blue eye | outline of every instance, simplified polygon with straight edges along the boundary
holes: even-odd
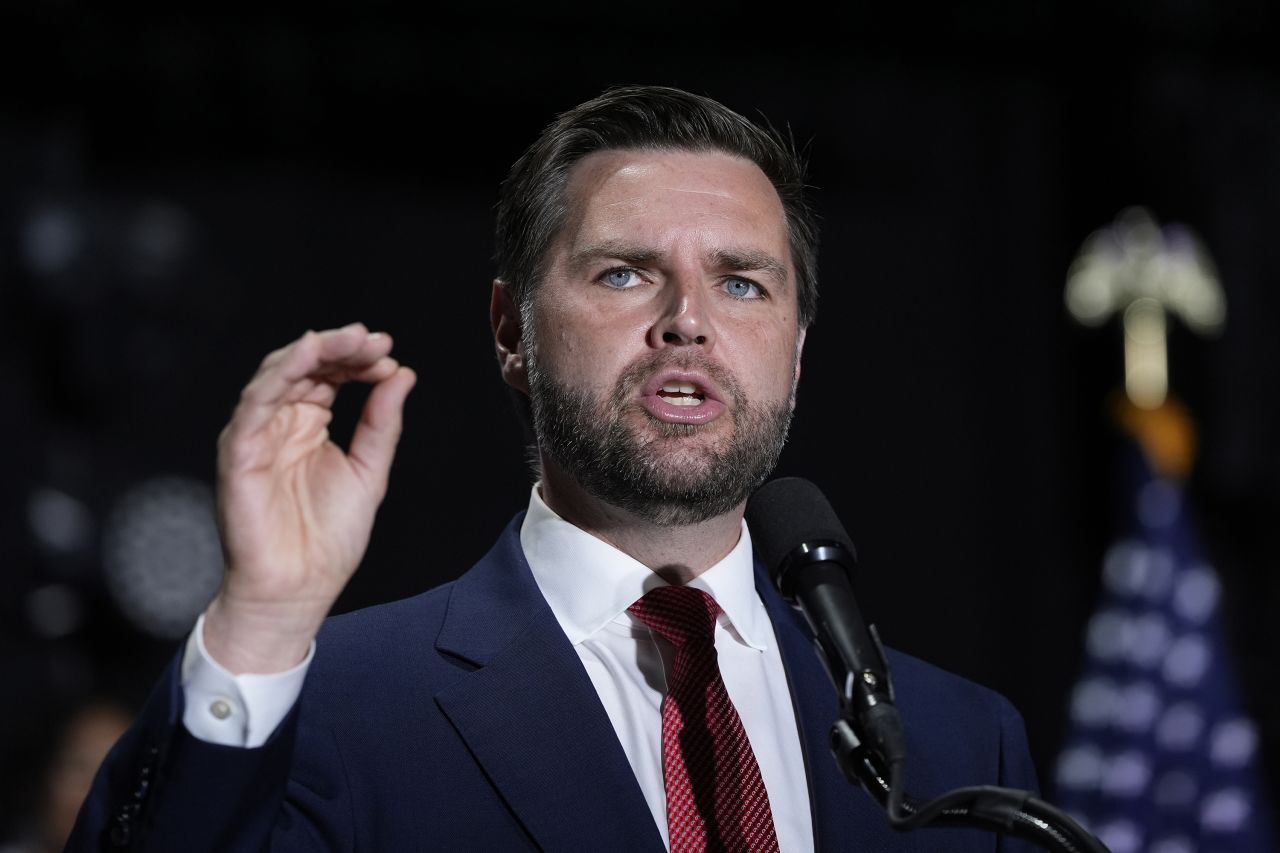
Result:
[[[634,270],[627,268],[619,268],[607,271],[602,278],[603,282],[610,287],[618,289],[623,289],[635,286],[638,282],[636,274]]]
[[[728,278],[725,283],[725,290],[731,296],[741,299],[760,298],[761,294],[757,285],[750,281],[740,278]]]

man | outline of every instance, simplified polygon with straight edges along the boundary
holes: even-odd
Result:
[[[782,602],[753,561],[743,505],[775,465],[789,424],[805,333],[814,315],[816,227],[803,199],[803,171],[788,145],[713,101],[666,88],[617,88],[559,117],[515,164],[502,192],[491,316],[502,378],[531,401],[541,475],[528,505],[484,558],[458,581],[408,600],[324,621],[364,552],[400,435],[401,408],[416,375],[391,357],[392,339],[358,325],[307,335],[264,359],[219,441],[219,510],[227,567],[225,582],[139,720],[103,767],[71,848],[339,850],[1007,850],[996,837],[964,829],[895,834],[871,799],[841,777],[825,746],[838,702],[802,620]],[[919,797],[967,784],[1035,785],[1019,719],[1003,698],[903,656],[891,656],[912,757],[908,788]],[[347,452],[326,440],[331,405],[341,384],[374,385]]]

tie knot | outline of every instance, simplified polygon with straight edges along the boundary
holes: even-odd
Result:
[[[721,609],[711,596],[700,590],[685,586],[662,586],[651,590],[629,607],[629,611],[654,631],[678,648],[690,641],[712,642],[716,620]]]

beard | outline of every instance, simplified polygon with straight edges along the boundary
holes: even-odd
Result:
[[[592,496],[659,526],[693,525],[732,511],[748,497],[773,471],[786,440],[794,405],[794,390],[789,400],[760,404],[747,400],[739,384],[727,370],[695,355],[674,357],[656,353],[633,364],[621,377],[609,400],[598,400],[585,391],[561,383],[540,368],[532,347],[527,356],[533,419],[539,446]],[[699,434],[711,426],[669,423],[652,418],[636,402],[637,389],[658,370],[668,367],[698,370],[710,376],[729,397],[732,434],[714,442],[698,442]],[[640,412],[647,422],[645,430],[628,423],[627,414]]]

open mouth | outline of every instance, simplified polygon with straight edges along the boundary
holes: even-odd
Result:
[[[691,371],[683,373],[670,370],[663,375],[655,376],[640,394],[639,403],[651,416],[660,421],[689,425],[699,425],[711,423],[725,413],[726,407],[714,383],[703,376]]]
[[[657,395],[672,405],[681,406],[698,406],[705,400],[706,396],[697,386],[690,382],[678,381],[667,381],[657,390]]]

